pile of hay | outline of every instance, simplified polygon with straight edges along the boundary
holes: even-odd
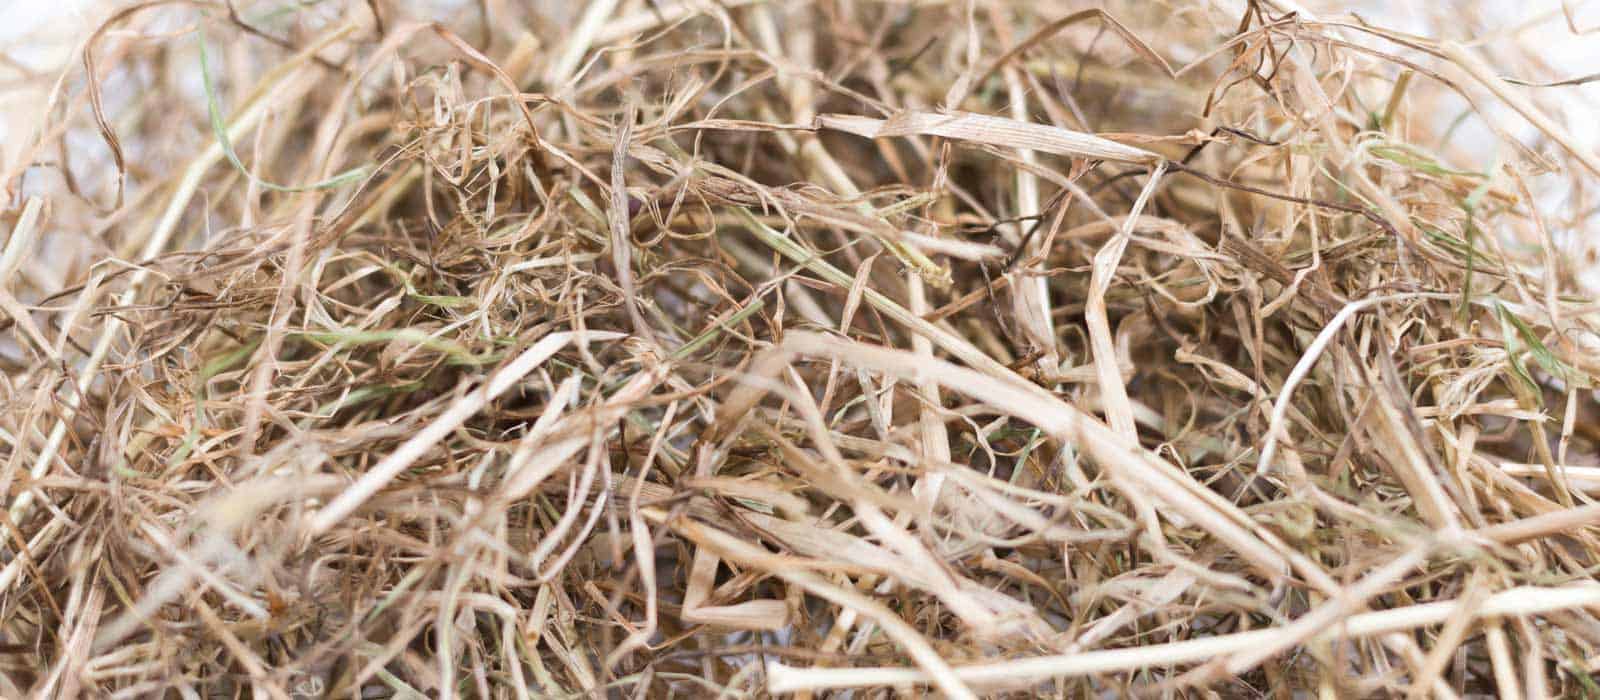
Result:
[[[1518,50],[1519,28],[1452,11],[1450,37],[1500,30],[1479,46],[1404,34],[1346,12],[1308,11],[1287,0],[1073,3],[679,0],[282,3],[276,1],[123,4],[99,17],[60,72],[7,61],[8,89],[40,91],[5,135],[0,412],[0,694],[9,697],[879,697],[926,690],[946,696],[1550,696],[1600,693],[1600,504],[1600,413],[1590,379],[1600,372],[1600,308],[1586,290],[1600,153],[1572,134],[1554,100],[1582,86]]]

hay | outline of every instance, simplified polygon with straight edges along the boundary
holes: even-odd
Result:
[[[233,697],[878,697],[924,689],[947,695],[1420,696],[1596,694],[1600,649],[1600,409],[1593,392],[1600,313],[1586,284],[1597,157],[1552,100],[1576,85],[1518,48],[1523,25],[1471,46],[1386,30],[1353,14],[1313,13],[1284,2],[1111,3],[1104,11],[1048,3],[653,1],[424,4],[147,3],[106,11],[60,73],[10,60],[11,90],[43,95],[6,135],[0,480],[9,498],[0,547],[0,696]],[[1488,21],[1462,8],[1448,37]]]

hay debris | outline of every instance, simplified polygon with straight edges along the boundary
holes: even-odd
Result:
[[[1537,696],[1596,694],[1600,647],[1600,408],[1593,390],[1600,325],[1586,232],[1598,159],[1552,100],[1586,81],[1552,75],[1516,27],[1469,46],[1282,2],[1112,3],[1101,9],[981,2],[598,0],[584,4],[351,2],[311,4],[160,2],[106,7],[59,73],[8,60],[10,93],[41,96],[4,144],[5,242],[0,258],[0,482],[8,498],[0,544],[0,696],[231,697],[882,697],[926,687],[946,695]],[[1462,7],[1441,38],[1490,21]]]

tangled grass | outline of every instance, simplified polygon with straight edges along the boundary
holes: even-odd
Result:
[[[43,94],[7,134],[5,243],[0,261],[0,483],[9,500],[0,541],[0,694],[9,697],[876,697],[931,690],[946,696],[1532,697],[1600,695],[1600,519],[1599,307],[1586,283],[1599,156],[1550,102],[1565,85],[1505,28],[1455,7],[1451,26],[1498,31],[1476,45],[1399,33],[1345,12],[1312,12],[1286,1],[1144,3],[622,0],[565,3],[233,2],[118,4],[55,73],[11,61],[9,90]]]

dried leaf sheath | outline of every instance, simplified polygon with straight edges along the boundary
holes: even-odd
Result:
[[[841,131],[868,138],[886,138],[916,136],[933,136],[996,146],[1036,150],[1059,155],[1150,165],[1160,162],[1163,158],[1155,153],[1102,138],[1050,125],[1020,121],[1008,118],[963,112],[934,112],[904,111],[884,120],[861,116],[834,114],[818,115],[816,123],[819,128]]]

